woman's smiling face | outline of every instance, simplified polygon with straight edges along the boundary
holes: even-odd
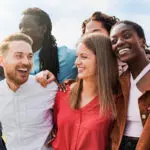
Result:
[[[81,43],[77,46],[77,57],[75,63],[76,67],[77,65],[78,71],[78,78],[83,79],[89,78],[93,78],[94,77],[95,79],[96,73],[96,57],[92,50],[88,49],[85,44]]]
[[[112,29],[110,35],[111,42],[112,44],[112,48],[115,53],[119,59],[123,62],[128,62],[135,58],[135,57],[141,53],[141,49],[143,52],[142,46],[143,38],[140,38],[137,34],[135,30],[133,29],[131,25],[128,25],[124,23],[122,23],[115,25]]]

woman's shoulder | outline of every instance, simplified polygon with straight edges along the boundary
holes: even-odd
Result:
[[[74,83],[68,84],[66,86],[66,91],[60,91],[60,89],[57,93],[56,98],[57,103],[59,103],[63,100],[61,99],[66,100],[68,101],[68,98],[69,100],[71,90],[73,89],[76,83],[75,81]]]
[[[56,99],[59,99],[62,98],[60,99],[64,98],[69,95],[70,91],[70,86],[68,85],[66,85],[66,91],[58,90],[56,97]]]
[[[73,83],[68,86],[70,86],[70,90],[72,90],[76,84],[76,82],[73,82]]]

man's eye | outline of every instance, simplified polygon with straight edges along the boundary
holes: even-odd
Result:
[[[16,59],[17,57],[18,59],[23,57],[21,56],[23,55],[16,55]]]
[[[27,57],[29,58],[28,59],[32,60],[33,56],[31,55]]]
[[[35,28],[27,27],[23,29],[28,32],[29,31],[31,31]]]
[[[30,26],[25,25],[27,26],[19,25],[19,29],[23,31],[30,31],[34,30],[34,28]]]

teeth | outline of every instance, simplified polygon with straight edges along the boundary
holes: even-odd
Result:
[[[122,55],[126,53],[126,52],[130,50],[129,48],[126,48],[119,50],[119,54]]]
[[[27,68],[20,68],[22,69],[17,69],[20,71],[27,71]]]
[[[78,68],[78,72],[82,72],[83,70],[83,68]]]

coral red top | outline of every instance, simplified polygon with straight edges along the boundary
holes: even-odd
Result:
[[[108,140],[109,128],[112,121],[112,120],[109,115],[109,117],[100,116],[100,106],[98,101],[98,97],[95,97],[92,101],[82,108],[78,109],[73,109],[70,107],[69,100],[69,94],[70,90],[66,91],[68,92],[58,92],[57,95],[54,107],[54,117],[55,123],[58,129],[55,140],[53,141],[52,145],[54,149],[55,150],[105,150],[107,145]]]

